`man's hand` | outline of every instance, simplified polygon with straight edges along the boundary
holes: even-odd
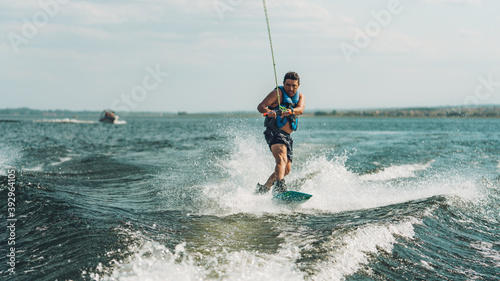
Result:
[[[283,111],[282,110],[281,115],[282,117],[291,116],[292,114],[292,113],[291,109],[287,109],[289,110]]]
[[[278,115],[284,117],[292,115],[292,110],[289,109],[285,111],[279,110],[269,111],[265,113],[264,112],[264,116],[267,116],[272,118],[276,118]]]
[[[277,111],[270,111],[266,113],[265,116],[273,118],[276,118],[277,116]]]

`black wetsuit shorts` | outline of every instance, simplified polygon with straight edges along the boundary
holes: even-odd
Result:
[[[276,131],[269,128],[267,128],[264,132],[265,138],[271,150],[271,146],[275,144],[285,144],[287,148],[287,156],[290,161],[293,161],[293,139],[292,139],[290,134],[287,133],[282,130]]]

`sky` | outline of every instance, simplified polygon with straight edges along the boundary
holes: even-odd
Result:
[[[20,1],[0,0],[0,104],[0,108],[17,108],[83,110],[102,110],[108,108],[118,111],[195,112],[216,112],[255,111],[258,104],[275,86],[274,71],[262,0],[110,0],[26,0]],[[266,0],[279,83],[287,71],[296,71],[301,77],[300,92],[304,94],[307,110],[450,106],[500,104],[500,0]]]

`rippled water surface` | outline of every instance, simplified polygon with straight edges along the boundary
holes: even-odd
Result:
[[[61,120],[25,120],[1,123],[0,168],[1,220],[8,226],[8,198],[15,196],[15,274],[9,275],[9,238],[13,233],[5,228],[0,233],[1,276],[10,280],[377,280],[496,280],[500,274],[500,177],[500,121],[495,119],[427,119],[301,118],[299,130],[293,134],[295,155],[292,172],[286,179],[291,189],[314,194],[308,202],[294,208],[275,205],[268,196],[252,195],[256,183],[265,181],[273,169],[273,159],[265,143],[261,118],[187,117],[129,118],[126,124],[117,125]],[[9,194],[8,173],[15,169],[15,194]]]

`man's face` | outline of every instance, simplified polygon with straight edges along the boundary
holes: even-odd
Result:
[[[298,80],[286,79],[284,83],[284,89],[288,96],[292,97],[297,91],[300,84],[299,85]]]

